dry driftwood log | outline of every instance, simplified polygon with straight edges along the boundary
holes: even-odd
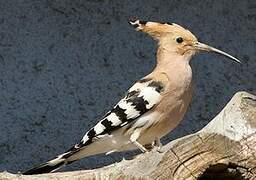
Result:
[[[193,179],[256,179],[256,96],[243,92],[238,92],[227,105],[208,125],[198,132],[173,141],[163,147],[163,154],[154,150],[148,153],[139,155],[132,160],[119,162],[108,166],[93,170],[76,171],[26,176],[18,174],[11,174],[7,172],[0,173],[0,179],[38,180],[45,179],[62,179],[67,180],[72,179],[76,180],[93,179],[172,179],[176,180]]]

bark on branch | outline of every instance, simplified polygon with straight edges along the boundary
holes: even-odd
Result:
[[[62,179],[66,180],[71,179],[77,180],[92,179],[172,179],[176,180],[193,179],[209,179],[213,177],[217,179],[256,179],[256,96],[243,92],[237,92],[224,109],[206,126],[198,132],[173,141],[163,147],[164,152],[160,153],[154,150],[148,153],[139,155],[132,160],[119,162],[99,169],[78,171],[26,176],[18,174],[11,174],[7,172],[0,173],[0,179],[36,180],[43,179]]]

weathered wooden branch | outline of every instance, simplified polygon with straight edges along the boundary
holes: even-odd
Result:
[[[62,179],[66,180],[71,179],[75,180],[94,179],[172,179],[176,180],[193,179],[209,179],[213,177],[217,179],[225,179],[229,178],[238,179],[256,179],[256,96],[243,92],[238,92],[222,111],[206,126],[198,132],[173,141],[163,147],[163,154],[153,150],[148,153],[139,155],[132,160],[119,162],[99,169],[78,171],[26,176],[18,174],[11,174],[7,172],[0,173],[0,179],[36,180],[43,179]]]

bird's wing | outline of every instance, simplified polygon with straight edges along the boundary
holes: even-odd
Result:
[[[155,81],[149,78],[147,79],[143,79],[134,84],[128,91],[124,97],[118,102],[114,108],[105,115],[94,127],[87,131],[80,142],[76,144],[66,152],[47,162],[33,168],[23,173],[24,174],[37,174],[50,172],[54,171],[58,169],[62,166],[70,163],[76,160],[92,154],[97,154],[98,148],[99,148],[101,152],[104,152],[104,146],[108,143],[104,138],[105,137],[112,136],[112,133],[126,125],[133,122],[151,109],[158,104],[161,99],[161,92],[164,91],[164,85],[159,81]],[[83,150],[87,149],[87,152],[89,147],[91,148],[92,153],[86,154]],[[105,145],[102,145],[103,142]],[[88,146],[91,144],[92,146]]]
[[[75,145],[70,149],[66,152],[76,151],[90,144],[101,137],[106,134],[110,134],[114,131],[132,122],[147,112],[155,106],[161,99],[161,93],[164,89],[164,85],[159,81],[155,81],[149,78],[147,79],[142,79],[134,84],[127,92],[125,96],[115,105],[113,109],[106,114],[94,127],[87,131],[80,142]]]

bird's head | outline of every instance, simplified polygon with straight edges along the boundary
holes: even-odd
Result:
[[[148,34],[159,42],[159,46],[165,51],[168,51],[183,56],[187,56],[191,57],[192,56],[197,52],[202,51],[213,52],[221,54],[228,57],[233,60],[240,63],[240,61],[236,58],[220,50],[205,44],[199,42],[195,35],[190,32],[190,31],[186,29],[181,26],[174,23],[167,23],[151,22],[136,20],[132,21],[130,21],[130,23],[136,30],[144,32]]]

